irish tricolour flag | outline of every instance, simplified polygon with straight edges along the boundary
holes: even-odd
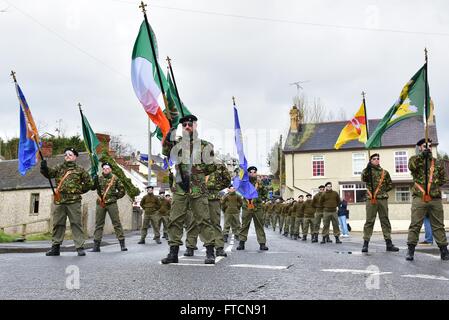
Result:
[[[160,106],[164,104],[160,84],[162,82],[164,89],[168,87],[165,77],[157,61],[157,48],[156,37],[151,29],[151,34],[156,53],[153,53],[145,21],[141,25],[137,38],[135,42],[132,54],[132,61],[131,74],[133,87],[136,94],[144,109],[150,118],[161,130],[165,138],[170,128],[169,122],[162,110]],[[161,82],[158,77],[157,67],[160,70]]]

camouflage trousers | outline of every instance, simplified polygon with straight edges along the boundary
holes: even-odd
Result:
[[[94,241],[101,241],[103,235],[103,231],[105,223],[106,213],[108,213],[111,221],[114,228],[115,233],[118,240],[122,240],[125,239],[124,234],[123,228],[119,216],[119,211],[118,206],[116,202],[108,204],[104,208],[97,204],[96,209],[96,224],[94,234]]]
[[[329,236],[330,222],[332,222],[333,231],[333,235],[336,236],[340,236],[340,231],[339,227],[338,216],[336,210],[334,211],[324,211],[323,222],[323,226],[322,235],[325,236]]]
[[[323,218],[324,213],[321,211],[316,210],[314,219],[313,224],[313,232],[311,233],[317,234],[319,233],[321,222]]]
[[[261,208],[257,208],[253,209],[242,208],[242,225],[239,234],[239,241],[247,241],[248,232],[250,227],[251,221],[254,221],[254,225],[256,233],[258,243],[261,244],[261,243],[266,244],[266,237],[263,224],[263,213]]]
[[[275,213],[272,216],[272,223],[273,231],[277,230],[276,229],[276,227],[278,224],[280,228],[280,215]]]
[[[301,228],[303,228],[303,224],[304,218],[297,217],[295,218],[294,219],[294,227],[292,233],[294,235],[295,235],[299,236]]]
[[[145,212],[141,230],[141,240],[145,240],[146,237],[148,232],[148,229],[150,225],[150,223],[153,230],[154,237],[152,238],[155,240],[160,238],[160,221],[161,219],[157,211],[152,211],[154,212]]]
[[[195,220],[195,226],[192,228],[197,228],[200,230],[193,231],[201,236],[205,246],[214,245],[214,231],[210,219],[208,200],[207,196],[203,195],[196,197],[187,194],[185,195],[180,195],[175,193],[173,196],[172,207],[170,211],[170,216],[168,225],[169,245],[172,246],[179,246],[183,244],[182,240],[185,221],[189,207],[191,208],[192,214],[191,220]]]
[[[215,248],[224,248],[224,243],[223,234],[220,223],[221,214],[220,201],[218,200],[208,200],[210,219],[213,228],[214,234],[214,244]],[[200,229],[196,227],[196,223],[193,218],[191,222],[187,231],[186,242],[186,248],[195,248],[197,244],[197,240],[200,232]],[[201,236],[202,242],[204,240]]]
[[[408,234],[407,244],[416,245],[418,241],[419,235],[423,222],[425,215],[428,215],[430,222],[434,239],[438,246],[446,246],[448,244],[444,226],[444,216],[443,207],[441,199],[433,199],[426,203],[420,198],[416,197],[412,199],[411,216],[411,222],[409,227]]]
[[[240,216],[240,212],[237,211],[235,212],[231,210],[227,210],[224,214],[224,220],[223,235],[229,235],[229,231],[231,230],[234,235],[238,235],[239,231],[241,227]]]
[[[64,239],[66,227],[66,223],[67,217],[69,220],[72,234],[76,248],[83,248],[85,239],[85,234],[82,227],[81,216],[81,201],[70,204],[59,204],[55,205],[53,216],[52,245],[61,245]]]
[[[303,236],[307,236],[310,227],[310,231],[311,235],[313,233],[314,219],[312,218],[303,218],[302,233]]]
[[[377,214],[378,214],[383,234],[385,240],[391,239],[391,225],[388,216],[388,199],[377,199],[377,204],[372,204],[370,200],[366,200],[366,221],[364,225],[364,232],[363,239],[369,242],[372,235]]]
[[[265,224],[266,226],[270,226],[272,221],[272,217],[273,213],[271,211],[270,213],[266,212],[265,215]]]
[[[284,221],[284,225],[283,227],[284,233],[290,233],[291,217],[292,216],[285,216]]]
[[[168,233],[168,229],[169,215],[160,215],[160,225],[163,226],[163,232],[164,234]]]

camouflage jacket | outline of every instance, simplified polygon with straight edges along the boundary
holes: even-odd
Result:
[[[250,176],[250,181],[256,189],[258,194],[258,198],[252,199],[253,203],[257,209],[261,209],[264,200],[268,199],[268,190],[266,186],[260,181],[259,182],[257,178],[251,178]],[[248,200],[243,201],[243,208],[247,209],[248,207]]]
[[[222,202],[222,207],[224,212],[227,213],[233,214],[234,213],[239,213],[241,208],[243,205],[243,198],[235,192],[231,193],[228,193],[223,197]]]
[[[303,218],[304,216],[304,202],[301,202],[297,201],[294,207],[294,214],[295,218]]]
[[[448,178],[445,172],[443,163],[440,160],[433,158],[435,162],[434,172],[433,174],[432,181],[429,194],[433,198],[441,198],[441,194],[440,187],[448,182]],[[421,152],[418,156],[412,156],[409,160],[408,166],[413,178],[413,181],[419,184],[425,191],[427,188],[425,185],[425,158]],[[422,197],[423,193],[413,184],[412,191],[413,197]],[[431,159],[428,159],[428,181],[430,181],[430,177]]]
[[[338,206],[341,202],[339,194],[334,190],[329,191],[325,190],[320,198],[320,204],[324,209],[324,211],[336,211]]]
[[[81,195],[89,191],[93,187],[93,182],[88,172],[74,162],[69,162],[65,161],[65,162],[53,168],[48,168],[48,173],[41,170],[41,172],[45,177],[50,178],[55,178],[56,185],[55,190],[59,185],[61,180],[68,171],[73,171],[63,182],[59,189],[60,195],[61,197],[59,201],[55,201],[56,204],[69,204],[81,201]]]
[[[315,195],[312,200],[312,204],[314,208],[318,211],[322,212],[323,211],[323,207],[320,203],[320,199],[323,193],[321,192],[320,192],[316,194]]]
[[[189,194],[194,197],[198,197],[208,194],[208,189],[206,183],[206,177],[215,171],[217,166],[214,161],[213,145],[207,141],[199,139],[195,137],[191,139],[179,137],[176,141],[169,141],[168,138],[164,140],[162,153],[169,158],[172,153],[175,163],[176,173],[171,190],[178,195],[184,195]],[[185,190],[181,187],[185,184]]]
[[[161,196],[160,199],[160,203],[159,214],[163,216],[168,215],[169,215],[171,207],[171,202],[168,200],[163,196]]]
[[[388,191],[392,190],[393,186],[391,178],[389,173],[387,170],[383,169],[379,166],[372,166],[371,169],[373,179],[372,180],[373,185],[371,184],[371,180],[369,172],[370,170],[366,167],[362,172],[361,177],[361,181],[365,182],[368,190],[373,194],[377,188],[381,178],[382,170],[384,170],[384,179],[376,196],[376,199],[388,199]],[[367,195],[367,199],[371,199],[368,193]]]
[[[225,165],[221,164],[217,164],[217,170],[213,172],[213,173],[206,177],[206,182],[208,190],[209,195],[208,196],[208,200],[220,200],[219,192],[224,189],[228,187],[231,183],[231,176]]]
[[[312,200],[306,200],[303,204],[304,218],[314,218],[314,215],[316,210],[313,206],[312,204]]]
[[[126,194],[125,189],[123,184],[118,177],[112,174],[105,176],[102,174],[98,179],[99,184],[99,188],[101,191],[101,195],[104,200],[105,204],[109,204],[116,203],[118,199],[122,198]],[[113,177],[115,177],[113,185],[111,186],[106,195],[105,192]],[[97,204],[99,204],[99,199],[97,199]]]
[[[281,209],[281,214],[282,216],[286,216],[287,214],[287,212],[289,204],[287,203],[283,203]]]
[[[153,194],[146,194],[142,199],[140,203],[140,206],[144,209],[146,214],[153,214],[160,209],[161,205],[160,198],[156,196]]]

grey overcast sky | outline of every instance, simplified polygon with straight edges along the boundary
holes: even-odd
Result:
[[[328,110],[344,109],[349,118],[357,111],[361,101],[361,91],[367,91],[368,117],[381,118],[398,97],[403,86],[424,63],[424,46],[429,49],[429,79],[431,95],[434,101],[441,150],[449,152],[449,120],[447,81],[449,73],[449,1],[368,1],[228,0],[224,1],[200,0],[154,0],[148,3],[149,20],[157,36],[161,65],[165,66],[165,56],[171,56],[181,97],[190,110],[199,117],[203,138],[212,142],[220,152],[234,153],[232,95],[236,96],[245,139],[248,162],[266,172],[265,156],[270,144],[287,131],[289,122],[288,114],[296,88],[288,83],[301,80],[310,80],[302,86],[309,99],[320,98]],[[20,84],[42,133],[54,133],[60,118],[67,135],[80,133],[80,117],[76,105],[80,101],[95,132],[107,132],[118,135],[142,152],[147,153],[147,118],[133,91],[130,78],[131,51],[143,16],[138,7],[139,2],[130,0],[42,0],[38,1],[16,0],[0,0],[0,33],[1,37],[0,64],[0,136],[9,138],[19,135],[18,104],[9,70],[15,70]],[[161,152],[158,141],[154,139],[153,153]]]

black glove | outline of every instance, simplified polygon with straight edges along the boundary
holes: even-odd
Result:
[[[367,162],[369,163],[367,164],[366,169],[368,169],[372,168],[372,166],[371,162]]]
[[[47,172],[48,170],[47,162],[44,158],[42,161],[41,159],[40,167],[41,171]]]
[[[176,134],[177,128],[175,127],[171,127],[169,131],[166,138],[168,142],[175,142],[176,140]]]
[[[92,189],[93,190],[95,190],[99,188],[99,181],[98,176],[95,176],[94,179],[94,185]]]

